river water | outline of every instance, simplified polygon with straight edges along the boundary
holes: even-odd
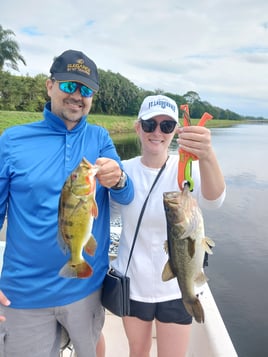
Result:
[[[226,180],[227,188],[226,200],[221,208],[213,212],[203,211],[206,235],[214,240],[216,244],[213,255],[209,257],[209,265],[206,269],[210,287],[239,357],[264,357],[268,356],[268,263],[268,177],[268,121],[267,124],[254,124],[238,125],[233,127],[212,129],[212,141]],[[138,154],[140,150],[138,140],[132,135],[113,137],[122,160]],[[177,151],[175,140],[171,147],[171,152]]]

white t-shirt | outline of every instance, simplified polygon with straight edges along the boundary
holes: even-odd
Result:
[[[178,156],[172,154],[167,161],[166,166],[150,195],[142,220],[127,274],[130,278],[130,296],[133,300],[145,302],[159,302],[181,298],[181,293],[176,278],[164,283],[161,277],[164,266],[169,258],[164,249],[164,243],[167,239],[166,220],[163,202],[163,192],[174,191],[179,191],[177,179],[178,167]],[[136,157],[131,159],[123,161],[124,169],[134,183],[134,199],[129,205],[121,205],[111,202],[111,213],[113,218],[119,215],[121,216],[122,228],[117,258],[112,262],[112,266],[124,274],[128,259],[137,223],[141,209],[151,187],[160,169],[149,168],[143,165],[141,161],[141,157]],[[198,161],[192,162],[192,177],[194,181],[194,187],[193,196],[198,200],[200,207],[211,209],[219,207],[222,203],[225,197],[225,191],[217,200],[209,201],[202,197],[200,190],[200,179]]]

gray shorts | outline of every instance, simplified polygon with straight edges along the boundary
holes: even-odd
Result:
[[[148,303],[130,300],[130,316],[136,317],[142,320],[147,321],[151,321],[155,319],[161,322],[168,323],[173,323],[187,325],[192,323],[192,318],[186,310],[182,301],[182,299],[176,299],[168,301],[155,303]]]
[[[100,302],[100,290],[85,298],[74,303],[53,308],[35,309],[15,309],[1,306],[4,310],[6,321],[0,324],[0,357],[16,357],[20,356],[27,357],[55,357],[59,356],[61,344],[62,326],[65,328],[69,335],[75,350],[79,357],[96,357],[96,345],[104,323],[104,310]]]

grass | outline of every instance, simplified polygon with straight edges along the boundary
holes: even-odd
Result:
[[[134,123],[137,117],[123,116],[106,115],[98,114],[90,114],[87,119],[90,123],[99,125],[104,127],[111,133],[124,133],[133,132]],[[42,113],[6,111],[0,111],[0,134],[7,128],[15,125],[19,125],[23,124],[37,121],[42,120]],[[222,120],[214,119],[210,120],[206,123],[206,127],[210,128],[221,127],[228,127],[242,123],[247,121],[229,120]],[[192,123],[197,125],[198,119],[193,119]]]

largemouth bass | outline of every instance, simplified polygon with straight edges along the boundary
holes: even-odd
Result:
[[[163,200],[167,223],[167,234],[168,238],[165,244],[165,248],[169,256],[168,261],[165,266],[162,275],[163,282],[176,277],[182,294],[182,299],[186,309],[190,315],[194,317],[197,322],[204,322],[205,317],[203,308],[198,298],[195,293],[195,286],[201,286],[208,280],[202,270],[205,252],[212,254],[210,247],[215,245],[213,241],[205,237],[204,230],[204,226],[202,214],[197,202],[190,193],[188,185],[185,186],[182,192],[167,192],[163,193]]]
[[[65,254],[70,251],[70,259],[61,269],[59,273],[61,276],[71,278],[85,278],[90,277],[93,273],[93,269],[85,260],[82,254],[83,250],[92,257],[95,254],[97,243],[92,233],[93,220],[98,216],[98,208],[95,200],[96,184],[96,180],[95,176],[99,168],[83,158],[79,165],[70,175],[67,179],[62,189],[60,198],[58,219],[59,231],[58,237],[59,243]]]

